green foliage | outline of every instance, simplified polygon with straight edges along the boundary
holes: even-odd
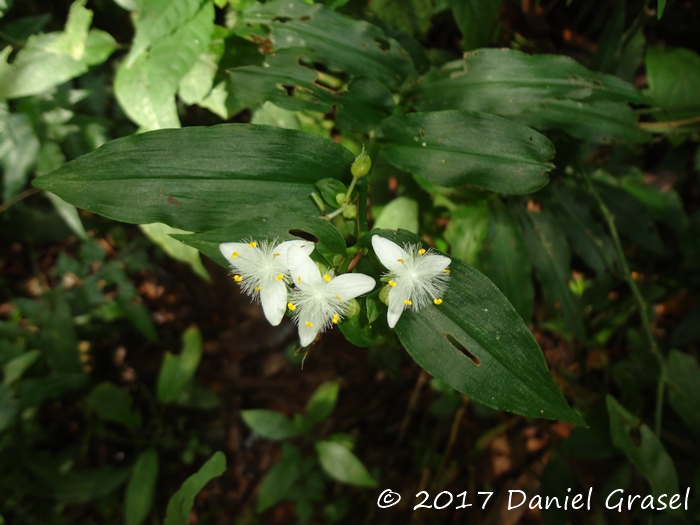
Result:
[[[198,328],[190,328],[182,335],[182,349],[180,355],[175,355],[169,352],[165,353],[164,359],[159,373],[157,387],[158,399],[165,404],[175,401],[182,391],[193,379],[200,361],[202,353],[202,338]]]
[[[125,525],[141,525],[146,519],[150,511],[154,501],[159,467],[159,460],[157,450],[153,448],[149,448],[142,452],[139,456],[134,465],[131,477],[126,489],[124,507],[125,517],[124,521]]]
[[[691,50],[683,48],[675,48],[658,45],[647,48],[646,62],[649,85],[647,93],[662,110],[654,114],[660,121],[689,119],[700,115],[700,105],[696,95],[700,87],[700,56]]]

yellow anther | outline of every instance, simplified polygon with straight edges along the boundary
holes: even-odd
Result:
[[[248,248],[253,248],[257,246],[257,242],[256,241],[252,241],[248,244]]]
[[[259,291],[263,288],[260,286],[256,287],[255,286],[254,291]]]
[[[292,311],[296,310],[297,306],[290,302],[287,306],[290,311]]]
[[[435,305],[439,305],[442,304],[443,300],[441,298],[437,298],[433,300],[433,301]]]
[[[405,260],[400,258],[396,260],[401,263],[405,263]]]
[[[309,327],[313,327],[314,326],[313,323],[309,322],[310,321],[305,321],[305,325]]]
[[[282,280],[284,278],[284,274],[280,273],[282,274],[277,275],[275,279],[278,281]]]
[[[404,304],[409,306],[413,304],[411,300],[406,299],[402,302],[404,302]]]
[[[323,274],[325,275],[323,277],[326,282],[330,282],[331,280],[331,276],[327,274]]]
[[[394,287],[396,286],[396,282],[392,280],[389,280],[388,282],[389,286]]]
[[[244,279],[239,275],[234,275],[234,277],[233,277],[235,282],[240,282]]]
[[[282,254],[278,253],[275,253],[274,252],[273,257],[278,257]]]
[[[339,322],[339,317],[337,313],[333,315],[332,321],[334,324]]]
[[[340,294],[336,294],[335,296],[339,302],[342,302],[342,298],[338,295]]]
[[[444,268],[443,273],[448,274],[450,273],[450,270],[449,269],[445,269]]]
[[[301,282],[301,276],[298,276],[297,281],[299,285]]]
[[[422,255],[426,253],[426,250],[421,248],[420,250],[419,248],[418,254]]]
[[[231,257],[232,259],[236,259],[238,257],[239,253],[240,252],[237,251],[233,252]]]

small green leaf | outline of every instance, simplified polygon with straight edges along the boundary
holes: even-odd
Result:
[[[313,424],[317,424],[324,420],[332,413],[336,403],[339,391],[339,383],[336,381],[328,381],[321,384],[314,392],[308,402],[306,407],[308,415]]]
[[[346,195],[347,190],[346,186],[341,182],[336,179],[330,178],[324,178],[317,182],[315,185],[326,203],[335,209],[341,207],[337,200],[337,195],[340,194]]]
[[[647,77],[649,84],[648,95],[663,110],[654,114],[659,121],[678,120],[689,119],[700,116],[700,101],[696,95],[700,90],[700,55],[689,49],[658,45],[647,47],[646,59]]]
[[[141,424],[141,415],[132,409],[133,401],[132,397],[122,389],[110,382],[103,382],[95,387],[85,400],[87,404],[97,415],[101,419],[121,424],[131,429],[138,428]]]
[[[260,485],[256,507],[256,512],[261,513],[282,500],[288,498],[289,492],[291,488],[299,477],[300,473],[299,469],[300,459],[301,459],[297,448],[286,443],[283,444],[282,459],[277,463],[267,472]]]
[[[607,404],[610,417],[611,435],[614,445],[620,448],[650,484],[654,498],[658,498],[662,494],[678,494],[678,478],[673,462],[658,437],[654,435],[650,428],[620,405],[612,396],[607,395]]]
[[[149,448],[141,453],[135,463],[130,480],[127,486],[125,494],[124,511],[124,521],[125,525],[142,525],[148,516],[153,505],[154,500],[159,467],[158,451],[154,448]]]
[[[327,441],[319,441],[315,443],[317,453],[324,472],[337,481],[348,484],[372,488],[377,486],[376,482],[371,476],[360,460],[347,448],[340,443]]]
[[[375,134],[376,141],[383,146],[383,152],[388,161],[396,167],[442,186],[456,186],[471,184],[502,193],[528,193],[541,188],[548,180],[547,173],[554,167],[547,161],[554,156],[554,147],[547,138],[529,128],[497,116],[469,111],[440,111],[427,113],[414,113],[393,117],[384,121]]]
[[[384,206],[380,214],[375,220],[374,227],[382,229],[394,229],[401,228],[414,233],[418,233],[419,227],[419,209],[417,200],[407,197],[397,197]]]
[[[273,440],[279,440],[286,439],[300,435],[300,428],[293,422],[283,414],[275,411],[262,409],[254,409],[252,410],[241,410],[241,416],[244,422],[256,433],[265,438]]]
[[[22,354],[6,363],[3,367],[4,377],[2,384],[9,386],[14,382],[22,377],[25,372],[30,369],[40,356],[41,352],[37,350],[32,350]]]
[[[674,410],[692,430],[700,438],[700,367],[693,356],[674,350],[669,355],[667,372],[668,376],[669,401]]]
[[[40,144],[32,125],[31,120],[27,115],[20,113],[14,113],[3,117],[0,127],[0,165],[3,169],[3,188],[2,197],[5,202],[18,194],[26,182],[32,165],[36,162]]]
[[[46,49],[57,54],[65,54],[77,61],[81,60],[85,51],[89,29],[93,16],[93,12],[85,8],[86,0],[76,0],[71,4],[66,25],[63,33]]]
[[[159,223],[148,224],[140,225],[141,230],[146,234],[148,238],[158,245],[172,258],[190,265],[194,272],[207,282],[211,282],[211,277],[203,265],[198,250],[195,249],[170,236],[172,234],[188,234],[188,232]]]
[[[164,404],[173,402],[184,388],[188,385],[196,373],[202,354],[202,338],[198,328],[190,328],[184,332],[182,339],[183,347],[180,354],[176,355],[166,352],[159,374],[157,386],[158,398]]]
[[[187,478],[180,488],[170,499],[167,506],[166,515],[163,525],[189,525],[189,516],[196,496],[210,480],[223,474],[226,469],[226,457],[221,451],[217,451],[200,469],[198,472]]]

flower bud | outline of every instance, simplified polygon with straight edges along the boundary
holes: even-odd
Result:
[[[341,205],[345,203],[346,195],[345,193],[338,193],[335,198],[336,201],[338,205]]]
[[[389,285],[385,285],[387,286],[382,287],[379,294],[379,300],[387,306],[389,306],[389,292],[391,288]]]
[[[352,219],[356,217],[357,217],[357,209],[354,205],[348,207],[344,209],[342,214],[344,218],[348,219]]]
[[[349,319],[357,316],[360,312],[360,305],[356,299],[352,299],[347,302],[348,308],[345,318]]]
[[[372,162],[370,157],[366,153],[363,148],[363,151],[356,158],[351,167],[351,171],[354,177],[360,178],[368,174],[370,170]]]

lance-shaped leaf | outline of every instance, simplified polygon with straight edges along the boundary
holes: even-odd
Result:
[[[584,424],[580,416],[569,407],[548,370],[542,351],[520,316],[494,284],[474,268],[453,258],[450,267],[450,281],[442,303],[438,306],[430,304],[419,311],[405,310],[396,326],[396,332],[402,344],[415,361],[427,371],[469,397],[494,408],[524,415]],[[379,234],[397,243],[417,243],[429,248],[420,238],[405,231],[374,230],[375,234]]]
[[[347,178],[354,156],[346,149],[330,140],[300,131],[259,125],[234,124],[209,127],[195,127],[173,130],[161,130],[131,136],[109,142],[95,151],[63,165],[59,170],[33,180],[36,186],[55,193],[70,203],[110,218],[130,223],[150,223],[159,222],[190,231],[203,231],[218,228],[247,218],[284,211],[318,215],[318,210],[309,196],[314,189],[314,183],[326,177]]]
[[[331,68],[355,76],[361,76],[375,79],[390,87],[398,87],[414,70],[408,54],[397,41],[387,35],[378,27],[363,21],[353,19],[336,12],[320,4],[309,5],[298,0],[277,0],[263,4],[257,2],[244,12],[241,21],[246,24],[264,24],[270,28],[269,37],[275,49],[294,47],[306,47],[316,52],[324,63]]]
[[[376,132],[375,138],[383,147],[383,153],[391,164],[405,171],[418,175],[432,183],[444,186],[455,186],[471,184],[502,193],[515,194],[532,192],[542,187],[548,180],[547,172],[554,167],[547,161],[554,156],[554,147],[546,137],[525,126],[500,117],[471,111],[440,111],[425,113],[415,113],[393,117],[383,122]]]
[[[625,103],[650,104],[650,100],[632,85],[613,76],[591,71],[569,57],[550,55],[529,55],[515,50],[482,49],[465,55],[463,59],[450,62],[426,75],[408,91],[407,95],[414,97],[414,106],[420,111],[434,111],[448,109],[465,109],[490,113],[511,117],[520,116],[523,122],[543,128],[558,127],[580,138],[603,141],[618,138],[630,140],[643,140],[645,135],[634,128],[634,116]],[[604,126],[604,134],[599,128]]]
[[[668,363],[669,401],[674,410],[692,430],[696,436],[700,436],[700,368],[695,358],[690,355],[674,350],[669,355]]]

